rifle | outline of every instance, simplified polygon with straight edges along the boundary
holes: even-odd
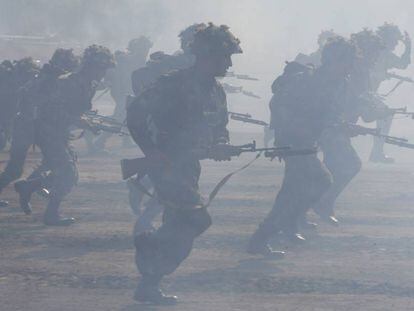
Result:
[[[402,115],[412,117],[410,118],[414,119],[414,112],[409,112],[407,111],[407,107],[402,107],[404,108],[397,108],[391,109],[391,110],[394,115],[398,114],[396,115]]]
[[[296,156],[301,156],[315,154],[318,152],[317,148],[312,148],[308,149],[292,149],[282,150],[266,151],[264,152],[264,156],[271,159],[271,161],[276,158],[280,160],[285,157]]]
[[[95,111],[89,111],[84,113],[81,119],[86,122],[93,132],[97,132],[101,131],[113,133],[122,136],[130,136],[129,132],[124,130],[125,124],[118,121],[114,118],[106,116],[100,115]]]
[[[240,93],[246,96],[258,99],[261,99],[261,97],[250,91],[248,91],[244,90],[242,86],[236,86],[223,82],[221,84],[226,92],[229,93]]]
[[[269,124],[263,121],[255,119],[254,120],[250,114],[246,114],[231,112],[229,111],[228,113],[230,117],[232,120],[241,121],[241,122],[254,124],[266,127],[270,125]]]
[[[387,72],[387,78],[389,79],[394,78],[392,79],[397,79],[398,81],[396,84],[390,91],[383,95],[384,97],[388,97],[390,95],[397,89],[405,82],[412,83],[414,83],[414,80],[408,77],[405,77],[391,72]]]
[[[354,133],[358,135],[369,135],[377,137],[384,139],[385,143],[407,148],[414,149],[414,145],[409,143],[407,139],[393,136],[385,135],[380,133],[380,129],[369,128],[354,124],[348,123],[346,125],[348,129],[349,129]]]
[[[219,144],[209,149],[197,149],[192,151],[191,154],[198,159],[202,160],[203,159],[213,158],[214,153],[224,154],[229,157],[239,156],[243,153],[249,152],[253,153],[272,152],[276,153],[290,150],[289,146],[266,148],[257,148],[255,140],[254,142],[248,144],[237,146],[226,144]],[[154,170],[168,168],[169,164],[167,158],[153,157],[140,157],[142,158],[128,159],[121,159],[121,166],[122,178],[125,180],[137,174],[140,176],[144,176]]]
[[[414,80],[412,78],[399,75],[395,73],[391,72],[387,72],[387,78],[389,79],[393,78],[391,79],[396,79],[401,81],[410,83],[414,83]]]
[[[258,81],[260,79],[255,78],[245,74],[236,74],[233,72],[227,72],[226,75],[226,77],[232,77],[238,79],[243,80]]]

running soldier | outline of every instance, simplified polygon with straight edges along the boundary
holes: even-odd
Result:
[[[46,186],[50,191],[48,204],[44,217],[44,224],[49,225],[64,226],[72,224],[75,220],[71,218],[60,218],[59,208],[63,199],[71,190],[77,180],[76,157],[70,145],[70,130],[71,126],[88,127],[79,119],[83,113],[91,109],[91,101],[100,82],[108,69],[114,66],[113,56],[108,49],[100,46],[92,45],[84,51],[80,68],[78,71],[61,76],[56,81],[56,87],[47,94],[41,92],[40,96],[47,96],[39,103],[35,103],[34,134],[33,141],[40,148],[45,166],[50,170],[49,174],[19,182],[16,188],[20,196],[20,202],[23,210],[28,210],[30,197],[32,193]]]
[[[194,65],[188,69],[179,70],[162,77],[152,86],[148,88],[129,106],[127,114],[127,123],[133,137],[147,157],[160,164],[160,168],[150,172],[150,177],[160,201],[164,207],[163,224],[155,231],[142,233],[135,236],[136,258],[137,267],[142,276],[135,293],[135,300],[160,304],[174,304],[178,298],[174,296],[167,296],[162,293],[159,287],[163,277],[175,271],[180,264],[188,257],[192,249],[194,239],[206,231],[211,224],[211,218],[203,204],[198,185],[201,169],[199,158],[194,153],[195,149],[209,149],[218,144],[224,144],[230,141],[226,127],[228,121],[226,97],[223,89],[215,78],[225,76],[228,68],[232,65],[231,58],[232,54],[241,53],[239,42],[231,33],[226,26],[217,26],[210,24],[206,27],[201,27],[196,33],[190,48],[195,57]],[[228,160],[228,155],[221,152],[212,153],[211,157],[216,160]]]
[[[13,143],[14,137],[19,135],[17,129],[20,117],[16,115],[19,109],[19,100],[23,86],[36,77],[39,72],[39,67],[32,58],[25,58],[18,61],[12,62],[4,61],[1,66],[2,79],[5,79],[5,83],[2,87],[1,94],[1,109],[0,126],[4,132],[5,137],[11,136],[12,142],[10,150],[10,159],[4,171],[0,175],[0,193],[8,184],[21,176],[24,159],[22,163],[14,163],[19,152]],[[0,200],[0,206],[5,206],[9,205],[7,201]],[[28,135],[28,133],[24,133],[24,135]]]
[[[277,78],[273,84],[272,88],[274,96],[271,101],[272,124],[277,144],[284,145],[289,145],[293,148],[311,148],[316,146],[323,132],[337,117],[337,109],[335,103],[339,100],[345,100],[346,96],[345,82],[356,59],[356,50],[353,45],[343,38],[338,37],[328,41],[322,51],[321,60],[321,66],[315,69],[311,66],[302,65],[296,62],[288,63],[285,68],[283,75]],[[305,240],[298,232],[298,224],[301,217],[312,205],[317,203],[330,186],[332,182],[330,173],[316,155],[285,158],[285,173],[282,186],[277,196],[272,210],[261,224],[251,238],[247,251],[253,254],[268,254],[270,247],[268,243],[271,237],[281,234],[289,241],[295,243]]]
[[[381,38],[386,48],[382,52],[371,75],[372,79],[371,83],[373,92],[377,92],[382,82],[390,78],[389,74],[389,70],[394,69],[406,69],[411,62],[411,40],[409,34],[405,31],[404,36],[396,25],[385,23],[384,25],[380,26],[376,32]],[[389,157],[384,154],[384,140],[380,138],[374,137],[374,142],[370,157],[370,161],[374,162],[389,163],[393,163],[394,159]],[[392,115],[384,119],[377,121],[377,127],[383,135],[388,135],[390,131],[392,122]],[[400,41],[405,45],[405,50],[401,56],[397,56],[394,52]]]
[[[112,117],[120,122],[124,122],[126,117],[126,104],[127,96],[132,94],[131,81],[131,76],[133,71],[144,66],[146,62],[149,52],[153,44],[148,37],[141,36],[141,37],[131,40],[128,45],[127,51],[116,51],[114,55],[116,63],[116,66],[108,71],[104,79],[104,84],[110,91],[111,96],[115,103],[115,108]],[[93,142],[89,139],[87,139],[90,152],[101,152],[105,147],[106,141],[110,138],[112,134],[108,132],[104,132]],[[130,138],[127,136],[123,136],[123,146],[126,147],[130,145]]]

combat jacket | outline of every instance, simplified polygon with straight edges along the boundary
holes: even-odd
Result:
[[[145,134],[141,134],[140,141],[140,146],[143,150],[155,148],[172,157],[186,155],[199,148],[207,148],[215,143],[228,141],[229,136],[226,127],[228,121],[226,95],[220,84],[214,79],[206,81],[196,76],[195,71],[191,68],[173,72],[158,79],[156,83],[144,91],[128,109],[128,124],[130,128],[142,126],[134,123],[140,122],[138,118],[143,116],[138,111],[144,107],[146,112],[145,125]]]

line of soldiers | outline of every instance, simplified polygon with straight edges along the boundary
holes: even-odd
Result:
[[[131,136],[146,157],[137,160],[139,168],[128,182],[132,207],[138,216],[134,236],[136,266],[141,275],[134,297],[137,301],[160,304],[175,304],[178,297],[165,295],[159,288],[163,277],[175,271],[191,252],[194,240],[211,226],[212,221],[207,209],[215,195],[232,174],[225,176],[207,200],[199,193],[200,160],[228,161],[246,149],[230,145],[226,92],[218,79],[224,78],[232,64],[232,55],[242,53],[239,40],[232,34],[227,26],[201,23],[190,26],[180,34],[182,51],[173,55],[156,52],[144,66],[133,71],[128,67],[132,82],[131,88],[135,95],[122,100],[128,90],[122,81],[122,94],[115,95],[113,88],[120,77],[112,81],[109,87],[118,105],[125,105],[126,123]],[[312,63],[303,55],[285,65],[284,72],[272,84],[273,97],[270,102],[271,127],[274,132],[276,148],[268,148],[285,162],[283,182],[270,212],[252,235],[247,246],[247,253],[278,259],[284,257],[284,252],[273,250],[269,243],[272,238],[281,238],[292,243],[304,242],[303,232],[316,226],[307,221],[306,214],[311,208],[324,220],[337,225],[334,209],[336,199],[360,169],[361,162],[351,143],[351,137],[360,134],[356,125],[359,117],[368,123],[389,118],[395,113],[375,94],[379,85],[373,86],[372,77],[387,46],[380,34],[366,29],[347,39],[337,35],[329,36],[321,46],[320,51],[311,57]],[[32,145],[38,146],[42,153],[42,163],[28,178],[15,183],[23,212],[31,214],[30,197],[34,191],[45,191],[49,199],[43,222],[48,225],[67,225],[73,223],[74,218],[61,218],[59,212],[60,203],[77,181],[76,158],[70,145],[71,127],[90,129],[80,116],[92,109],[92,100],[103,79],[116,71],[114,57],[108,49],[94,45],[84,50],[80,63],[70,50],[58,50],[47,65],[36,69],[35,77],[24,83],[19,93],[17,114],[13,123],[10,157],[7,167],[0,176],[0,190],[20,177],[28,149]],[[151,43],[143,39],[143,47],[135,60],[129,47],[131,59],[135,65],[148,53]],[[161,226],[153,229],[152,220],[159,212],[163,213]],[[139,208],[144,194],[150,197],[144,212]],[[409,58],[409,38],[406,33],[404,41],[407,47],[404,58]],[[323,161],[317,156],[316,147],[323,151]],[[259,152],[255,146],[249,146],[248,151]],[[307,151],[278,153],[278,150]],[[387,24],[382,27],[395,29],[394,25]]]
[[[0,175],[0,192],[10,183],[21,177],[25,160],[30,147],[35,146],[40,149],[42,156],[42,161],[39,167],[26,179],[15,183],[15,190],[19,193],[21,209],[27,214],[31,214],[30,198],[33,192],[42,191],[47,194],[48,203],[43,222],[47,225],[65,226],[74,222],[74,218],[61,218],[59,208],[63,199],[71,190],[77,180],[76,157],[70,143],[72,127],[89,128],[81,118],[84,112],[91,110],[91,101],[100,82],[108,69],[114,66],[113,54],[106,48],[101,46],[93,45],[85,49],[80,62],[71,50],[57,49],[50,61],[41,68],[33,67],[38,69],[36,74],[18,89],[18,99],[15,105],[18,114],[11,118],[13,125],[9,160],[4,170]]]

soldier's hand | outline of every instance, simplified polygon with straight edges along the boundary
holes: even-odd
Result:
[[[216,161],[230,161],[231,159],[231,145],[225,144],[217,144],[210,149],[210,158]]]

